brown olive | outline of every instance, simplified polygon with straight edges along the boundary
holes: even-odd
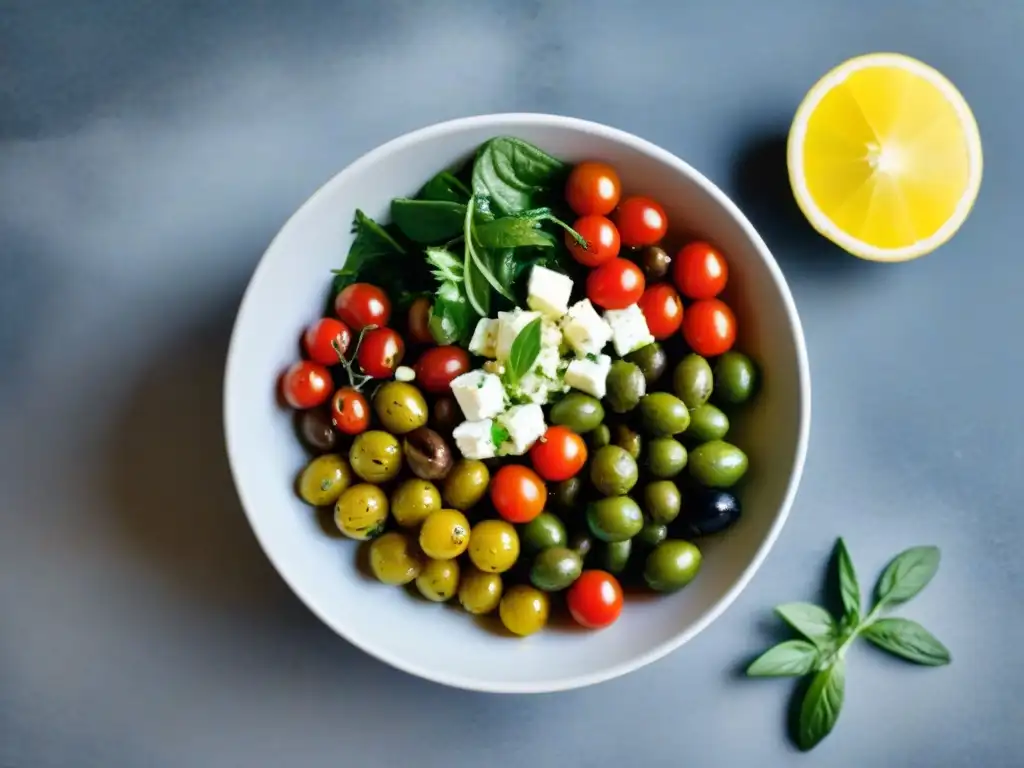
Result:
[[[462,420],[462,414],[454,398],[449,396],[444,396],[437,399],[433,407],[431,422],[431,426],[440,433],[446,435],[450,434],[453,430]]]
[[[338,435],[333,426],[328,412],[323,409],[317,408],[298,412],[297,421],[297,428],[301,441],[309,448],[318,453],[325,453],[334,450],[338,441]]]
[[[648,246],[642,250],[639,256],[638,263],[648,282],[654,282],[662,279],[667,275],[671,262],[671,258],[664,249],[657,246]]]
[[[404,440],[404,453],[408,464],[413,474],[422,479],[429,480],[436,480],[445,478],[452,467],[453,459],[450,447],[438,433],[428,427],[420,427],[407,434]]]
[[[429,326],[431,311],[431,302],[429,298],[421,297],[413,302],[409,309],[408,316],[408,331],[412,341],[423,344],[434,342]]]

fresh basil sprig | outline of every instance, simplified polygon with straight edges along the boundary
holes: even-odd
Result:
[[[531,370],[540,353],[542,330],[542,320],[538,317],[525,326],[518,334],[511,345],[507,364],[505,368],[505,376],[507,383],[514,385]]]
[[[840,538],[836,542],[834,554],[836,586],[843,612],[836,618],[824,608],[808,603],[788,603],[776,607],[775,612],[804,638],[784,641],[764,652],[747,667],[747,675],[753,677],[810,677],[800,707],[794,737],[800,749],[810,750],[830,733],[837,722],[844,700],[846,673],[846,651],[860,635],[883,650],[914,663],[931,666],[945,665],[952,661],[948,649],[918,622],[898,617],[881,618],[882,611],[910,600],[926,587],[938,569],[941,554],[935,546],[913,547],[896,556],[883,571],[876,586],[874,605],[866,616],[862,616],[861,593],[854,567],[844,541]]]

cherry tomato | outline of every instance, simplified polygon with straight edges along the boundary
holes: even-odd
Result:
[[[411,340],[416,343],[426,344],[434,342],[429,326],[432,307],[430,299],[424,297],[415,300],[410,307],[408,313],[408,329]]]
[[[733,346],[736,334],[736,318],[731,309],[719,299],[704,299],[692,303],[686,310],[683,325],[683,334],[684,338],[693,351],[705,357],[721,355]]]
[[[656,244],[665,236],[668,226],[668,221],[664,209],[656,202],[648,198],[636,196],[623,200],[616,213],[615,222],[619,231],[622,244],[632,249]]]
[[[583,467],[587,459],[587,450],[585,442],[578,434],[563,426],[553,426],[548,428],[545,434],[530,450],[530,458],[536,472],[547,481],[559,482],[575,476]]]
[[[348,324],[353,332],[359,332],[368,325],[387,326],[391,313],[390,301],[384,291],[377,287],[367,283],[353,283],[342,290],[335,299],[335,312],[339,318]]]
[[[683,321],[684,311],[682,302],[676,290],[670,284],[660,283],[646,289],[638,303],[645,317],[649,329],[655,339],[662,340],[668,338],[678,331]]]
[[[718,295],[724,288],[728,279],[728,265],[719,251],[706,242],[697,241],[686,245],[678,253],[673,263],[673,279],[680,292],[685,296],[692,299],[710,299]]]
[[[362,393],[350,387],[342,387],[335,392],[331,401],[331,417],[334,427],[344,434],[351,435],[356,435],[365,431],[369,427],[370,415],[368,401]]]
[[[618,255],[620,248],[620,240],[618,231],[613,223],[604,216],[590,215],[578,218],[572,227],[588,242],[585,250],[567,231],[565,235],[565,243],[576,262],[589,267],[594,267],[607,262]]]
[[[623,595],[621,587],[617,579],[609,573],[599,570],[586,570],[569,589],[567,595],[567,604],[570,612],[576,622],[585,627],[595,629],[609,626],[619,618],[623,604]]]
[[[365,333],[357,355],[358,364],[364,373],[374,378],[387,378],[393,375],[394,371],[400,364],[404,355],[404,343],[401,337],[395,330],[388,328],[378,328]]]
[[[299,361],[290,366],[283,376],[281,384],[283,397],[290,406],[297,409],[309,409],[322,404],[329,398],[333,388],[333,382],[329,371],[325,366],[315,362],[307,361]]]
[[[615,209],[621,194],[621,182],[615,170],[605,163],[586,161],[575,166],[569,176],[566,187],[566,198],[569,205],[578,216],[596,215],[606,215]]]
[[[605,309],[623,309],[637,302],[641,297],[645,289],[645,279],[639,267],[626,259],[614,258],[591,271],[587,278],[586,293],[591,302]]]
[[[342,356],[346,353],[351,342],[351,332],[347,325],[341,321],[333,318],[323,318],[309,326],[304,335],[304,346],[309,357],[314,361],[323,365],[331,366],[339,363],[339,352],[333,347],[336,342]]]
[[[499,469],[491,480],[490,489],[491,500],[500,516],[511,523],[527,523],[536,517],[543,510],[547,495],[545,483],[533,470],[521,465],[507,465]]]
[[[425,351],[415,365],[416,381],[422,388],[431,393],[440,394],[449,392],[451,381],[458,376],[469,371],[470,361],[468,353],[459,347],[451,346],[432,347]]]

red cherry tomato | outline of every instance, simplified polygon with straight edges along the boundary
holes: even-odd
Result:
[[[639,306],[645,317],[649,329],[655,339],[662,340],[668,338],[678,331],[683,321],[684,311],[682,302],[675,288],[665,282],[650,287],[646,290],[638,302]]]
[[[513,523],[527,523],[536,517],[543,510],[547,495],[545,483],[533,470],[521,465],[505,465],[495,474],[490,483],[490,496],[496,510],[502,518]]]
[[[404,343],[401,337],[395,330],[388,328],[377,328],[366,333],[363,338],[358,350],[357,357],[359,366],[364,373],[374,378],[387,378],[393,375],[394,371],[400,364],[404,355]]]
[[[613,223],[604,216],[590,215],[579,218],[572,227],[587,241],[587,248],[581,247],[575,239],[566,231],[565,236],[565,243],[571,254],[578,263],[590,267],[594,267],[607,262],[618,255],[620,248],[620,240],[618,231]]]
[[[558,482],[569,479],[580,472],[587,460],[587,450],[585,442],[578,434],[563,426],[553,426],[548,428],[545,434],[530,450],[530,458],[536,472],[547,481]]]
[[[618,228],[622,244],[631,248],[643,247],[656,244],[666,235],[668,222],[664,209],[656,202],[648,198],[636,196],[622,200],[615,217],[615,222]]]
[[[569,205],[578,216],[596,215],[606,215],[615,209],[621,194],[621,182],[615,170],[605,163],[586,161],[575,166],[569,176],[566,187],[566,198]]]
[[[707,243],[698,241],[686,245],[679,252],[673,262],[673,278],[676,286],[683,295],[691,299],[707,299],[714,298],[725,288],[728,278],[728,264],[719,251]]]
[[[331,416],[333,425],[341,432],[348,435],[356,435],[365,431],[369,427],[370,415],[368,401],[364,395],[351,387],[343,387],[336,391],[331,400]]]
[[[641,297],[645,289],[645,277],[637,265],[625,259],[615,258],[592,270],[588,276],[586,286],[586,293],[591,302],[605,309],[623,309],[637,302]]]
[[[723,354],[734,345],[736,333],[736,318],[731,309],[719,299],[706,299],[693,302],[686,310],[683,325],[683,334],[684,338],[693,351],[705,357],[711,357]]]
[[[431,393],[440,394],[449,392],[451,381],[458,376],[469,371],[470,361],[468,353],[459,347],[451,346],[441,346],[428,349],[421,355],[415,366],[416,381],[422,388]]]
[[[340,359],[338,351],[333,347],[336,342],[342,356],[346,353],[351,341],[351,332],[347,325],[339,320],[330,317],[321,319],[309,326],[304,335],[304,345],[309,358],[320,364],[329,366],[338,364]]]
[[[387,326],[391,313],[390,301],[384,291],[377,287],[367,283],[353,283],[342,290],[335,299],[335,311],[339,318],[350,326],[353,332],[359,332],[368,325]]]
[[[617,579],[609,573],[599,570],[586,570],[569,589],[567,595],[567,604],[570,612],[576,622],[585,627],[595,629],[606,627],[615,622],[621,614],[623,603],[623,595],[621,587]]]
[[[408,317],[408,329],[411,340],[416,343],[426,344],[434,342],[429,326],[432,307],[430,299],[424,297],[415,300],[409,308]]]
[[[290,366],[283,376],[281,384],[283,397],[290,406],[296,409],[309,409],[322,404],[329,398],[333,389],[333,382],[329,371],[325,366],[315,362],[307,361],[299,361]]]

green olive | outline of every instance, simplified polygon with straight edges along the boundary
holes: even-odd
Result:
[[[388,514],[389,507],[387,495],[382,489],[374,485],[363,483],[351,486],[342,493],[335,506],[335,522],[339,530],[348,537],[359,540],[367,540],[378,536],[383,530]]]
[[[589,505],[587,511],[587,520],[590,531],[597,538],[607,542],[617,542],[632,538],[643,528],[644,520],[640,507],[628,496],[618,496],[599,500]]]
[[[634,539],[644,547],[651,548],[655,547],[664,541],[667,537],[668,533],[666,525],[649,519]]]
[[[568,547],[578,553],[582,559],[586,559],[593,549],[594,544],[592,538],[587,531],[577,531],[568,539]]]
[[[560,511],[569,512],[575,509],[582,487],[582,481],[579,476],[575,476],[556,483],[551,490],[551,502],[554,507]]]
[[[441,496],[436,486],[431,482],[416,478],[412,478],[402,482],[392,494],[390,508],[392,515],[399,526],[409,528],[418,526],[432,513],[441,509]]]
[[[416,585],[419,591],[425,598],[434,602],[446,602],[458,592],[460,568],[457,560],[445,560],[427,559],[420,574],[416,578]]]
[[[681,509],[681,495],[675,483],[670,480],[660,480],[648,484],[644,489],[644,510],[651,520],[664,524],[669,524],[677,518]]]
[[[648,286],[660,281],[668,274],[672,259],[664,249],[658,246],[647,246],[640,251],[637,261],[646,279]]]
[[[601,559],[600,564],[603,569],[613,574],[620,574],[625,570],[628,563],[632,548],[632,540],[628,539],[621,541],[604,543],[601,548]]]
[[[385,430],[395,435],[402,435],[427,424],[429,414],[427,404],[421,392],[412,384],[396,381],[390,381],[380,386],[373,398],[373,405],[379,421]]]
[[[651,436],[671,436],[685,431],[689,425],[690,418],[688,408],[682,400],[668,393],[658,392],[644,396],[640,402],[640,412],[644,428]]]
[[[459,602],[466,611],[472,614],[479,615],[490,613],[498,607],[503,591],[502,579],[498,574],[482,572],[474,567],[469,567],[461,575],[459,582],[458,595]]]
[[[728,351],[719,357],[714,368],[715,394],[716,400],[730,404],[740,404],[746,402],[756,391],[758,380],[758,374],[756,366],[748,356],[736,351]]]
[[[455,464],[446,477],[442,491],[443,498],[450,507],[464,511],[469,509],[482,499],[486,492],[490,479],[490,475],[486,465],[482,461],[463,459]]]
[[[655,341],[627,355],[626,360],[637,365],[643,374],[649,388],[657,382],[663,375],[667,367],[667,356],[661,344]]]
[[[502,597],[499,606],[499,612],[502,623],[512,633],[521,636],[528,636],[540,630],[547,624],[550,608],[548,595],[528,585],[518,584],[509,588]]]
[[[349,460],[354,473],[366,482],[381,483],[390,480],[397,476],[402,466],[402,447],[394,435],[378,430],[370,430],[357,436],[350,449]]]
[[[582,571],[582,559],[576,551],[563,547],[558,546],[545,549],[535,556],[530,573],[530,581],[537,588],[547,592],[553,592],[562,590],[570,586],[580,575]]]
[[[551,408],[550,419],[552,424],[565,426],[578,434],[586,434],[601,425],[605,415],[603,407],[600,400],[580,392],[569,392]]]
[[[347,462],[341,456],[332,453],[320,456],[312,460],[304,469],[299,477],[298,488],[301,498],[307,503],[314,506],[324,506],[334,504],[343,491],[351,485],[352,473]]]
[[[612,435],[612,444],[623,448],[635,460],[639,460],[643,445],[643,440],[640,434],[624,424],[619,424],[614,427]]]
[[[677,476],[685,467],[688,459],[686,448],[678,441],[671,437],[663,437],[650,440],[647,447],[646,462],[651,475],[657,478],[671,478]]]
[[[383,583],[393,585],[402,585],[410,583],[419,576],[423,568],[423,556],[409,537],[399,532],[388,532],[373,540],[369,546],[369,558],[370,568],[376,578]]]
[[[550,512],[543,512],[521,528],[519,534],[521,542],[525,549],[535,552],[554,547],[565,547],[567,538],[566,529],[560,518]]]
[[[711,367],[706,359],[694,353],[685,356],[677,366],[673,374],[673,392],[691,409],[696,408],[706,402],[712,394],[714,380]]]
[[[591,460],[590,477],[595,488],[602,494],[606,496],[619,496],[628,493],[636,484],[638,477],[638,470],[636,462],[626,450],[616,445],[602,447],[596,452]]]
[[[595,451],[602,447],[611,444],[611,435],[610,428],[606,425],[602,424],[589,433],[588,437],[591,451]]]
[[[505,572],[515,565],[521,550],[520,540],[516,529],[507,521],[495,519],[486,519],[476,524],[470,532],[469,558],[479,570],[495,573]]]
[[[646,380],[638,365],[624,360],[617,360],[612,365],[607,378],[607,393],[605,399],[612,411],[618,413],[625,413],[634,409],[646,392]]]
[[[727,433],[730,425],[727,415],[717,407],[708,402],[691,411],[691,421],[690,426],[687,431],[687,438],[699,442],[723,439]]]
[[[651,551],[645,563],[644,578],[651,589],[660,592],[670,592],[686,586],[698,573],[702,559],[700,551],[693,543],[681,540],[665,540]]]
[[[712,440],[697,447],[690,453],[689,472],[695,480],[706,487],[719,488],[727,488],[732,486],[742,478],[748,467],[748,459],[745,453],[736,446],[721,440]]]

